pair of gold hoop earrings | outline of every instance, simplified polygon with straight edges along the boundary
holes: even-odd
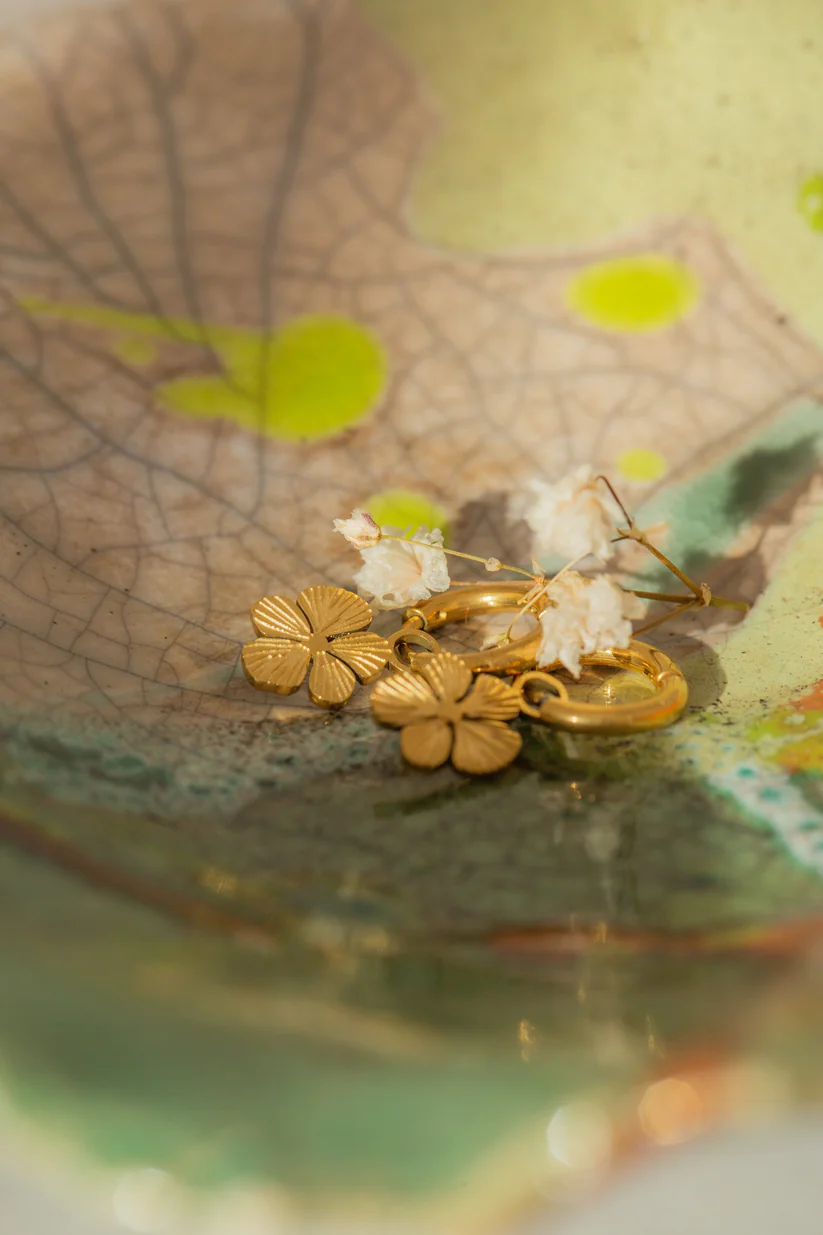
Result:
[[[536,669],[540,627],[499,647],[460,654],[443,651],[431,632],[472,617],[520,609],[530,584],[516,582],[464,583],[404,611],[402,627],[387,639],[368,631],[374,613],[361,597],[337,587],[323,585],[307,588],[293,601],[281,596],[266,597],[252,608],[252,621],[259,637],[243,647],[242,664],[252,686],[283,695],[293,694],[308,676],[311,701],[330,710],[346,705],[357,685],[373,682],[387,666],[391,671],[371,692],[371,711],[378,723],[401,729],[401,748],[406,761],[419,768],[436,768],[450,759],[458,770],[472,775],[498,771],[516,758],[523,741],[511,724],[519,715],[574,733],[609,735],[634,734],[670,725],[680,717],[688,701],[688,686],[680,669],[664,652],[635,640],[627,648],[599,651],[580,658],[583,666],[617,670],[637,675],[644,688],[639,697],[617,703],[574,698],[555,672],[559,665]]]

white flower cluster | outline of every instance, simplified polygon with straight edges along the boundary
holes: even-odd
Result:
[[[585,466],[554,483],[535,478],[509,500],[509,515],[526,522],[533,536],[532,550],[536,557],[562,557],[572,565],[592,555],[604,564],[612,555],[612,542],[620,514],[617,504],[590,467]],[[541,669],[560,663],[576,678],[581,674],[580,657],[597,651],[628,647],[632,634],[631,619],[642,617],[646,607],[638,598],[623,590],[608,574],[588,578],[566,568],[545,588],[549,604],[540,615],[542,636],[537,663]]]
[[[361,553],[363,565],[354,577],[359,591],[378,609],[393,609],[414,605],[448,589],[451,584],[441,530],[421,526],[414,532],[390,526],[380,527],[368,512],[357,509],[349,520],[335,519],[333,528],[340,533]]]
[[[575,563],[590,554],[605,562],[612,554],[611,543],[620,511],[590,467],[585,466],[554,484],[541,479],[530,480],[509,502],[509,514],[512,519],[525,521],[534,535],[533,552],[537,558],[555,556]]]
[[[353,547],[361,551],[374,546],[379,542],[382,536],[381,528],[368,512],[358,508],[353,511],[350,519],[334,519],[333,524],[334,530],[342,534]]]
[[[538,577],[536,587],[549,602],[540,615],[542,636],[537,663],[542,668],[560,663],[577,678],[581,670],[581,656],[606,649],[627,647],[632,635],[631,619],[642,616],[645,606],[605,573],[590,579],[569,568],[590,555],[604,563],[611,555],[620,512],[610,493],[590,468],[585,467],[555,483],[533,479],[509,501],[510,517],[524,520],[533,534],[533,552],[537,557],[562,556],[570,564],[541,587]],[[359,590],[379,609],[394,609],[416,604],[450,588],[450,579],[441,529],[421,527],[415,531],[379,526],[367,511],[355,510],[350,519],[335,519],[334,526],[361,554],[364,564],[354,577]],[[502,569],[498,559],[485,559],[487,571]]]
[[[574,571],[566,571],[547,586],[548,607],[539,615],[542,634],[537,660],[538,667],[543,669],[560,662],[576,679],[581,674],[580,656],[607,649],[627,647],[632,637],[631,618],[643,616],[645,608],[639,599],[621,588],[607,575],[587,579]]]
[[[359,591],[378,609],[391,609],[414,605],[448,589],[451,583],[440,529],[430,530],[423,525],[414,532],[388,526],[382,529],[384,537],[394,536],[402,539],[382,539],[376,544],[361,551],[364,564],[354,577]]]

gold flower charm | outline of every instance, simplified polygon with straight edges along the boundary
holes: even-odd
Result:
[[[301,591],[295,602],[281,596],[265,597],[254,605],[251,612],[253,625],[261,637],[244,645],[242,652],[243,667],[250,682],[257,688],[285,695],[294,693],[302,684],[310,664],[309,693],[313,703],[326,708],[343,707],[351,697],[357,680],[366,683],[374,679],[385,666],[392,651],[388,642],[376,634],[365,632],[374,614],[365,600],[350,592],[333,586],[317,585]]]
[[[407,761],[417,767],[432,769],[441,765],[450,757],[457,770],[471,774],[485,774],[497,771],[509,764],[520,751],[522,743],[519,734],[507,726],[520,712],[520,695],[513,687],[494,677],[482,675],[473,680],[472,673],[457,656],[447,653],[418,657],[414,672],[403,672],[381,681],[371,693],[371,707],[375,719],[386,725],[401,728],[401,750]]]

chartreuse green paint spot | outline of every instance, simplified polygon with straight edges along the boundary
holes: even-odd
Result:
[[[398,488],[383,491],[370,497],[363,505],[381,526],[391,525],[404,529],[411,527],[416,530],[421,524],[431,528],[440,528],[444,536],[444,540],[448,543],[448,521],[446,513],[443,508],[424,495],[408,490]]]
[[[189,416],[230,419],[243,426],[285,440],[309,440],[332,436],[362,421],[376,405],[386,380],[386,358],[378,339],[365,327],[349,318],[312,316],[297,319],[270,333],[223,326],[203,326],[185,319],[164,319],[153,315],[124,313],[103,307],[54,303],[26,296],[19,303],[33,315],[53,318],[118,332],[116,351],[131,363],[147,363],[145,350],[134,351],[150,338],[208,347],[223,367],[218,373],[184,375],[160,384],[155,391],[159,404]]]
[[[157,389],[160,401],[175,410],[194,416],[233,418],[236,422],[286,440],[306,440],[332,436],[358,423],[372,409],[384,384],[385,368],[383,353],[369,332],[355,322],[341,318],[303,318],[290,323],[269,337],[249,335],[217,342],[216,349],[226,365],[225,374],[176,378]]]
[[[806,179],[801,185],[798,191],[797,204],[799,212],[812,229],[819,232],[823,232],[823,173],[817,173]]]
[[[642,332],[663,328],[683,318],[697,302],[700,292],[700,282],[694,271],[684,264],[663,254],[647,253],[606,260],[589,266],[572,279],[566,289],[567,302],[576,313],[598,327],[621,332]]]
[[[157,350],[152,341],[144,337],[131,335],[124,335],[116,341],[114,348],[115,352],[124,363],[137,367],[147,366],[155,362],[157,358]]]
[[[661,478],[668,471],[668,465],[664,456],[657,451],[639,447],[625,450],[617,457],[616,464],[620,476],[632,482],[650,482]]]

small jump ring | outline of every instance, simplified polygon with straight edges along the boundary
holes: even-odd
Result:
[[[424,630],[432,631],[451,623],[463,622],[472,617],[495,611],[515,611],[521,608],[524,598],[536,585],[531,581],[497,581],[488,583],[453,584],[449,591],[433,597],[404,612],[404,622],[422,622]],[[519,674],[534,667],[542,633],[538,625],[526,635],[502,646],[471,653],[459,653],[463,663],[475,673],[483,672]],[[530,611],[537,617],[547,606],[548,600],[542,596]]]
[[[538,709],[539,720],[570,732],[604,735],[625,735],[661,728],[673,723],[680,717],[688,701],[688,685],[680,669],[665,653],[645,643],[633,640],[628,648],[599,652],[581,657],[581,665],[611,667],[639,673],[654,685],[656,691],[645,699],[624,703],[604,704],[549,697],[543,699]]]
[[[537,685],[548,687],[556,692],[556,697],[564,702],[569,702],[569,695],[566,686],[558,679],[551,675],[539,670],[531,670],[520,675],[513,684],[514,688],[520,692],[521,698],[521,712],[532,719],[541,720],[541,704],[533,704],[528,700],[527,690],[530,686]]]
[[[417,625],[412,625],[408,619],[408,615],[404,615],[406,623],[400,630],[387,637],[387,641],[392,649],[387,663],[394,669],[400,671],[408,671],[412,666],[412,661],[404,662],[398,654],[397,648],[401,645],[415,646],[422,649],[422,653],[436,653],[440,651],[439,645],[436,640]]]
[[[474,673],[487,672],[518,675],[524,714],[567,731],[603,735],[629,734],[665,727],[678,719],[688,703],[688,686],[679,666],[664,653],[648,644],[633,640],[627,649],[613,649],[580,657],[583,665],[615,668],[639,673],[655,687],[650,697],[632,702],[604,704],[573,700],[562,683],[551,675],[561,665],[546,665],[544,674],[534,669],[542,634],[538,624],[530,633],[505,645],[458,656]],[[478,615],[521,608],[524,596],[535,586],[532,582],[500,582],[453,585],[447,592],[431,598],[404,612],[405,626],[388,640],[393,646],[402,642],[419,645],[428,653],[440,650],[429,633],[453,622],[461,622]],[[556,693],[533,705],[525,694],[531,684],[549,686]],[[548,606],[548,600],[541,596],[531,609],[536,617]],[[394,668],[409,669],[393,650],[390,662]]]

